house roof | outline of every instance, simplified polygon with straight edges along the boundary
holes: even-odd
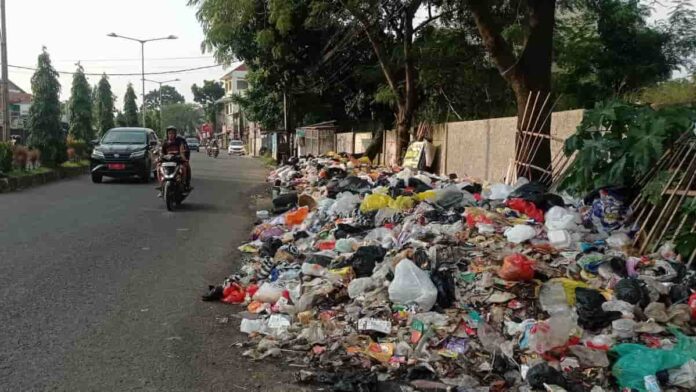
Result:
[[[223,80],[231,78],[233,73],[235,72],[239,72],[248,71],[248,69],[246,65],[243,62],[220,78]]]
[[[8,84],[9,96],[9,102],[12,104],[27,103],[31,103],[32,99],[33,98],[31,94],[27,93],[21,88],[10,80]],[[2,79],[0,79],[0,83],[2,83]]]

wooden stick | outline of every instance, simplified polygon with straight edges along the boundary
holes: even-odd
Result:
[[[520,160],[522,154],[526,147],[525,147],[528,143],[528,139],[531,139],[526,135],[522,134],[522,139],[519,145],[521,148],[517,151],[517,144],[516,147],[515,159],[518,161]],[[529,116],[527,124],[522,124],[519,131],[527,130],[532,118],[535,114],[535,110],[539,98],[540,92],[538,90],[532,107],[532,111]]]
[[[522,144],[522,140],[517,139],[521,139],[525,136],[519,133],[520,132],[524,129],[524,124],[526,119],[527,113],[531,99],[532,91],[529,91],[525,107],[525,109],[523,113],[522,121],[518,123],[518,133],[516,136],[515,144],[515,148],[517,147],[518,143]],[[518,151],[515,151],[515,159],[518,159],[517,155]]]
[[[693,166],[696,161],[696,157],[692,157],[692,161],[690,166],[691,170],[691,176],[687,186],[684,190],[676,204],[673,211],[664,227],[664,229],[661,234],[655,242],[653,249],[653,251],[657,251],[657,246],[663,238],[677,213],[682,206],[689,190],[693,184],[696,177],[696,168]],[[686,172],[684,178],[689,174]]]
[[[647,247],[658,225],[657,224],[652,227],[647,236],[643,244],[640,249],[640,253],[643,253]],[[684,157],[681,162],[679,166],[673,175],[670,184],[671,184],[678,173],[687,157],[691,154],[694,144],[690,142],[691,146],[688,152]],[[661,220],[667,209],[668,208],[664,207],[660,212],[655,222],[659,222]],[[666,203],[665,206],[670,206],[671,202],[675,195],[671,194]],[[677,188],[680,188],[686,176],[683,176],[678,183]],[[666,185],[664,190],[663,188],[662,196],[664,196],[665,192],[668,188]],[[692,159],[688,167],[691,167],[691,164],[696,161]]]
[[[544,139],[537,137],[534,144],[532,144],[531,155],[530,153],[524,161],[533,161],[537,154],[540,148],[543,143]],[[551,118],[554,109],[556,105],[560,100],[561,96],[559,96],[551,106],[544,120],[541,125],[542,130],[544,128]],[[547,101],[548,99],[551,94],[547,95]],[[531,171],[530,176],[531,178]],[[550,133],[549,136],[550,139]],[[552,168],[549,169],[552,170]]]
[[[689,143],[685,143],[679,147],[679,148],[669,159],[665,159],[664,165],[659,171],[655,171],[654,174],[665,169],[673,166],[686,151],[686,150],[690,145]],[[635,211],[639,210],[647,200],[646,196],[643,189],[636,200],[631,204],[631,208]]]

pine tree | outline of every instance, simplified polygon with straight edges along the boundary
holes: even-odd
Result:
[[[108,78],[105,73],[99,82],[97,95],[98,99],[97,104],[98,108],[99,130],[101,136],[110,129],[114,127],[114,98]]]
[[[33,102],[29,112],[28,126],[30,133],[29,145],[41,151],[42,162],[48,166],[54,166],[64,162],[67,158],[66,142],[61,123],[61,104],[59,98],[61,88],[58,78],[58,72],[52,67],[49,54],[44,46],[42,53],[39,55],[37,69],[31,79]]]
[[[83,67],[78,64],[78,68],[73,77],[71,92],[71,96],[68,108],[70,114],[69,119],[69,133],[73,138],[85,141],[90,141],[94,139],[94,130],[92,126],[92,93],[91,88],[85,76]]]
[[[123,112],[127,126],[131,126],[131,127],[139,125],[138,117],[138,113],[136,101],[137,98],[131,83],[129,83],[127,89],[124,99],[124,110]]]

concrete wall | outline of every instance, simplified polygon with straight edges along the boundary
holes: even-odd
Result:
[[[480,180],[497,181],[503,180],[514,157],[514,144],[517,120],[515,116],[482,120],[457,122],[436,125],[433,130],[433,143],[437,148],[436,160],[434,166],[437,173],[444,174],[456,173],[460,177],[470,176]],[[563,145],[562,141],[574,133],[576,128],[582,120],[583,110],[573,110],[553,113],[551,121],[552,157],[561,150]],[[369,132],[355,133],[355,138],[353,143],[353,133],[336,134],[336,152],[362,153],[370,142],[373,135]],[[386,131],[381,152],[376,161],[382,165],[393,165],[397,163],[396,148],[396,131]],[[312,149],[319,148],[317,141],[312,141]],[[324,148],[325,151],[316,151],[321,154],[331,150]]]

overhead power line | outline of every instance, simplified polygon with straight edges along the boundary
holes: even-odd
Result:
[[[158,75],[173,74],[182,73],[200,70],[214,68],[222,66],[220,65],[210,65],[208,66],[202,66],[198,67],[175,70],[145,73],[145,75]],[[101,76],[105,74],[108,76],[141,76],[143,73],[87,73],[86,71],[85,76]],[[24,66],[8,65],[10,68],[26,70],[34,71],[38,70],[36,68]],[[55,71],[60,74],[73,75],[76,73],[74,72],[62,71]]]
[[[78,62],[121,62],[136,61],[140,62],[142,60],[139,58],[106,58],[104,59],[84,59],[64,60],[66,59],[51,60],[54,62],[69,62],[73,63]],[[180,60],[207,59],[213,59],[215,56],[185,56],[183,57],[149,57],[145,60],[150,61],[157,61]]]

